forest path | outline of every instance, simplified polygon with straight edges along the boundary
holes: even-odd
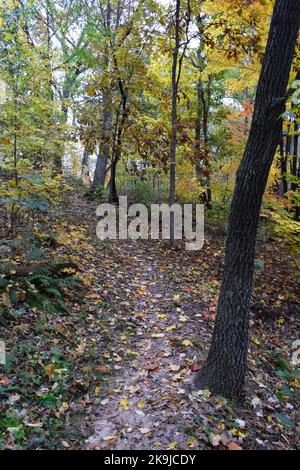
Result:
[[[175,450],[225,448],[236,450],[240,447],[250,449],[285,449],[289,441],[294,446],[294,429],[281,426],[276,413],[280,412],[294,420],[294,403],[277,399],[278,388],[285,385],[285,378],[279,385],[273,359],[268,352],[274,348],[284,348],[289,355],[291,341],[296,338],[296,313],[299,309],[296,297],[296,277],[286,260],[286,255],[275,242],[260,243],[259,254],[267,267],[257,278],[251,310],[251,335],[248,374],[245,403],[237,405],[220,397],[209,396],[209,392],[198,393],[193,390],[193,380],[207,354],[211,338],[220,284],[224,251],[224,235],[218,224],[206,224],[204,248],[198,251],[186,251],[183,242],[178,243],[177,250],[171,250],[168,241],[98,240],[95,235],[96,217],[96,202],[91,204],[77,197],[72,219],[82,220],[90,235],[87,254],[82,256],[82,272],[89,275],[89,283],[84,300],[88,315],[88,328],[83,329],[86,339],[97,346],[92,356],[85,355],[85,366],[91,369],[92,379],[88,393],[83,402],[84,412],[79,419],[79,428],[84,430],[84,447],[88,449],[113,449],[130,450],[143,449],[160,450],[171,449]]]
[[[198,368],[199,357],[203,348],[198,340],[209,336],[207,329],[208,322],[202,319],[200,312],[203,308],[203,301],[193,289],[195,284],[191,281],[195,274],[184,262],[189,256],[182,246],[178,251],[172,251],[166,246],[166,242],[134,241],[117,241],[112,249],[115,255],[120,253],[118,262],[115,266],[117,277],[110,273],[110,283],[117,279],[114,289],[126,293],[126,300],[120,303],[129,313],[130,320],[125,322],[120,335],[114,337],[114,357],[117,376],[109,383],[105,396],[95,414],[97,418],[94,424],[94,434],[87,440],[87,447],[97,449],[160,449],[195,448],[200,444],[193,436],[195,405],[191,392],[194,373]]]

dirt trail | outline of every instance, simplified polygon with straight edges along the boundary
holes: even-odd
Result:
[[[193,369],[199,350],[195,349],[193,342],[198,337],[200,321],[199,305],[182,300],[178,292],[181,280],[178,258],[183,254],[170,251],[167,266],[165,258],[160,256],[165,247],[157,242],[127,242],[125,246],[118,245],[121,253],[126,253],[126,264],[122,263],[122,275],[118,280],[120,289],[124,288],[127,292],[135,332],[125,330],[115,341],[116,350],[124,348],[131,354],[132,358],[126,365],[126,369],[119,373],[98,410],[93,434],[88,440],[87,447],[100,449],[109,448],[120,449],[187,448],[196,444],[191,434],[195,413],[189,402],[189,396],[192,383]]]
[[[93,293],[86,301],[96,298],[94,310],[101,328],[98,360],[109,367],[108,373],[103,374],[100,394],[96,397],[88,396],[88,414],[83,418],[89,430],[84,446],[89,449],[128,449],[175,450],[225,448],[262,449],[282,449],[296,446],[294,427],[285,428],[279,423],[277,412],[287,415],[294,421],[294,399],[278,401],[277,391],[284,385],[284,379],[279,383],[276,366],[269,352],[275,345],[289,351],[291,341],[295,338],[295,315],[294,276],[281,271],[286,255],[274,244],[260,246],[268,268],[257,278],[251,312],[251,335],[249,359],[249,370],[243,403],[235,404],[221,397],[212,397],[207,389],[199,393],[193,390],[193,380],[207,353],[213,328],[221,276],[224,250],[224,236],[217,226],[212,225],[206,228],[204,249],[188,253],[180,243],[177,250],[171,250],[167,241],[93,241],[97,254],[91,260],[95,282],[92,287]],[[83,213],[90,211],[91,234],[94,234],[95,225],[94,208],[82,204]],[[281,284],[289,288],[290,303],[282,295]],[[105,305],[97,314],[97,302],[100,297]],[[265,310],[272,319],[264,315]]]

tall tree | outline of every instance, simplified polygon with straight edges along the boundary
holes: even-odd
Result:
[[[175,42],[173,50],[171,80],[172,94],[171,113],[171,128],[170,151],[169,193],[169,205],[171,206],[175,203],[176,175],[176,161],[177,139],[178,128],[177,115],[177,107],[179,83],[181,75],[183,59],[184,59],[187,47],[190,41],[189,36],[189,27],[191,19],[191,8],[190,1],[188,0],[184,8],[187,11],[182,11],[181,0],[176,0],[175,13],[175,23],[174,28],[175,38]],[[175,233],[174,220],[174,214],[171,212],[170,227],[170,236],[171,246],[174,242]],[[184,27],[184,33],[185,37],[183,43],[181,43],[182,35],[182,27]]]
[[[112,100],[110,88],[106,87],[103,91],[103,95],[102,99],[103,103],[103,117],[102,132],[94,175],[93,182],[93,188],[98,187],[99,189],[103,189],[105,185],[105,180],[107,168],[107,164],[110,154],[110,146],[109,142],[111,130],[112,112],[111,114]],[[106,5],[101,8],[102,19],[103,21],[105,41],[104,40],[103,69],[104,73],[107,72],[110,62],[109,47],[109,39],[112,33],[111,28],[111,18],[112,10],[111,3],[109,0]],[[119,15],[117,15],[117,23],[119,20]]]
[[[210,179],[209,142],[208,123],[211,99],[211,77],[208,73],[207,83],[205,88],[203,81],[202,74],[206,66],[206,59],[204,55],[204,42],[203,38],[204,34],[204,28],[203,19],[200,14],[197,17],[197,25],[199,36],[199,44],[197,54],[197,64],[192,60],[193,65],[199,70],[199,77],[197,81],[197,112],[195,132],[195,139],[197,156],[196,167],[196,172],[198,180],[204,187],[202,197],[204,202],[209,209],[211,206],[212,199]],[[203,140],[203,148],[202,150],[200,140],[202,136]]]
[[[280,136],[281,128],[280,117],[284,111],[287,85],[300,23],[300,0],[276,0],[272,17],[267,44],[257,90],[251,129],[241,164],[238,170],[234,194],[230,211],[224,270],[212,342],[207,360],[196,378],[196,384],[199,389],[209,388],[212,392],[236,399],[242,395],[247,368],[247,358],[249,327],[249,312],[255,256],[255,248],[260,208],[270,169]]]
[[[175,23],[175,43],[173,51],[172,70],[172,95],[171,118],[171,129],[170,152],[170,171],[169,194],[169,205],[171,206],[175,200],[175,187],[176,167],[175,169],[176,161],[177,133],[177,109],[178,89],[179,79],[177,70],[178,68],[178,58],[180,46],[180,11],[181,5],[180,0],[176,0]],[[174,215],[171,213],[171,225],[170,230],[171,244],[174,243],[174,234],[175,230],[174,225]]]

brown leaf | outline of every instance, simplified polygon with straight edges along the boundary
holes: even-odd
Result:
[[[234,451],[239,450],[243,450],[241,446],[240,446],[236,443],[232,441],[227,445],[227,449],[230,450]]]
[[[104,364],[102,364],[98,366],[94,369],[97,371],[103,373],[109,373],[109,368]]]
[[[149,371],[156,371],[160,369],[160,368],[159,364],[155,363],[150,363],[146,365],[145,364],[145,369],[147,369]]]

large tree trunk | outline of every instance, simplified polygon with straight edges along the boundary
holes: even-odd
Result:
[[[110,155],[110,139],[112,120],[111,107],[112,109],[112,102],[111,91],[107,88],[103,93],[103,116],[102,135],[101,142],[99,146],[99,152],[97,158],[96,166],[94,174],[93,183],[93,188],[99,188],[100,190],[104,189],[105,185],[105,179],[107,171],[107,165]],[[110,33],[111,27],[111,4],[109,1],[107,4],[105,22],[105,27]],[[107,70],[109,63],[109,50],[106,46],[104,57],[104,70]]]
[[[211,347],[206,362],[196,378],[196,384],[199,389],[209,389],[213,392],[231,398],[238,398],[242,395],[247,367],[247,359],[249,324],[249,308],[252,286],[256,240],[260,208],[269,172],[279,139],[281,130],[280,116],[283,112],[287,85],[299,27],[300,15],[300,0],[276,0],[272,17],[267,45],[257,90],[253,118],[248,140],[242,161],[238,170],[235,188],[230,212],[224,271]]]
[[[89,178],[89,153],[86,147],[84,150],[81,163],[81,178]]]
[[[103,107],[104,105],[103,117],[102,138],[99,147],[95,171],[94,174],[92,188],[98,188],[101,190],[105,188],[105,180],[107,172],[107,165],[109,160],[110,154],[110,139],[112,118],[111,113],[111,98],[110,93],[105,93],[103,97]]]
[[[104,189],[105,185],[105,181],[107,170],[108,155],[102,155],[100,154],[100,150],[99,148],[99,153],[97,157],[96,167],[94,172],[92,188],[99,188],[100,190]]]

